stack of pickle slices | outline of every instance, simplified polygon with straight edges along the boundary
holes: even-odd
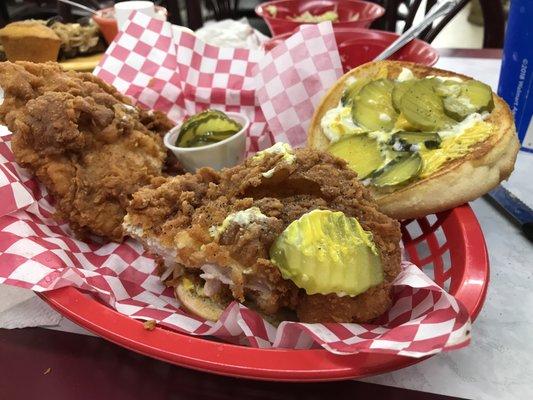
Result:
[[[216,110],[206,110],[191,117],[182,125],[176,142],[176,146],[181,147],[198,147],[220,142],[228,138],[237,133],[242,129],[242,125],[231,119],[223,112]]]
[[[379,187],[394,187],[408,183],[419,175],[423,166],[423,160],[419,153],[421,148],[429,150],[438,149],[442,143],[439,132],[451,129],[471,114],[476,113],[490,112],[494,107],[491,87],[476,80],[440,79],[435,77],[402,81],[396,81],[389,79],[372,80],[358,79],[345,90],[341,99],[342,106],[351,108],[351,116],[354,123],[364,131],[350,135],[329,146],[329,152],[348,161],[350,167],[356,171],[361,179],[368,179],[369,184]],[[398,126],[408,127],[408,130],[399,130]]]

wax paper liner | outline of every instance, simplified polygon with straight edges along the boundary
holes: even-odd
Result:
[[[309,324],[286,322],[275,328],[252,311],[237,303],[231,304],[217,323],[203,321],[180,310],[171,290],[162,285],[154,270],[154,262],[138,242],[129,239],[122,243],[88,243],[74,239],[69,227],[52,219],[54,208],[46,190],[14,162],[10,147],[10,135],[0,136],[0,282],[39,291],[45,291],[66,286],[73,286],[88,292],[121,313],[140,320],[155,319],[160,326],[195,335],[215,336],[233,343],[265,348],[279,347],[300,349],[318,347],[337,353],[375,352],[420,357],[464,346],[470,341],[470,318],[464,306],[438,286],[414,265],[404,262],[402,271],[394,283],[394,304],[378,324]],[[170,25],[135,14],[126,29],[109,48],[108,53],[97,70],[97,74],[137,100],[140,105],[165,111],[175,120],[209,106],[246,113],[253,120],[248,150],[253,151],[281,139],[300,146],[304,130],[293,129],[283,137],[284,126],[268,130],[266,125],[273,117],[266,118],[258,104],[275,103],[276,94],[266,89],[261,96],[255,93],[256,82],[263,82],[263,87],[274,87],[281,82],[307,91],[308,85],[321,88],[306,103],[306,112],[299,117],[298,107],[284,117],[305,125],[318,98],[340,73],[340,64],[333,48],[331,25],[325,24],[304,27],[283,46],[289,49],[323,46],[323,57],[329,57],[333,68],[318,70],[312,59],[317,53],[312,49],[309,64],[296,56],[301,50],[273,52],[267,55],[239,49],[220,49],[200,43],[191,35],[175,32]],[[271,78],[272,72],[267,72],[273,62],[278,73],[285,73],[286,79]],[[298,79],[305,80],[314,67],[316,76],[300,85]],[[299,100],[292,92],[288,97],[297,105]],[[292,70],[285,62],[295,64]],[[278,56],[287,61],[278,62]]]
[[[120,91],[132,97],[141,106],[162,111],[176,122],[208,107],[245,113],[251,122],[247,144],[250,153],[268,147],[277,141],[287,142],[296,147],[304,144],[307,130],[313,111],[322,96],[343,73],[331,23],[304,26],[291,38],[266,54],[261,50],[253,50],[215,47],[204,42],[187,32],[179,31],[169,23],[137,13],[132,15],[124,29],[109,47],[94,74],[113,85]]]
[[[15,201],[8,213],[0,217],[0,282],[30,289],[39,292],[67,286],[73,286],[92,293],[98,298],[121,313],[141,320],[155,319],[160,326],[196,335],[210,335],[235,343],[259,347],[309,348],[319,346],[336,353],[352,353],[364,351],[396,354],[419,357],[466,345],[469,341],[470,323],[468,312],[456,299],[438,286],[413,264],[404,262],[402,271],[394,283],[394,304],[378,325],[366,324],[309,324],[285,322],[276,328],[239,303],[231,304],[217,323],[200,320],[181,311],[171,289],[165,287],[155,273],[155,263],[139,243],[130,239],[122,243],[91,243],[75,240],[67,224],[60,224],[52,219],[54,208],[45,189],[15,163],[9,147],[10,139],[8,135],[0,137],[0,165],[1,199],[23,199],[21,207]]]

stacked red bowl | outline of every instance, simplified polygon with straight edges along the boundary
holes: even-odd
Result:
[[[371,61],[396,39],[400,36],[394,33],[383,31],[354,28],[344,28],[334,27],[334,32],[343,66],[345,72],[365,63]],[[437,50],[427,43],[416,39],[412,41],[389,58],[393,60],[409,61],[430,66],[435,64],[439,57]],[[266,51],[270,50],[278,44],[292,35],[292,32],[276,36],[264,44]]]
[[[293,20],[297,17],[307,12],[314,16],[319,16],[329,11],[333,11],[338,15],[338,20],[332,24],[336,27],[368,28],[372,22],[384,14],[384,8],[376,4],[364,1],[346,0],[279,0],[262,3],[255,8],[256,14],[264,19],[272,34],[274,36],[294,31],[299,26],[307,22]]]

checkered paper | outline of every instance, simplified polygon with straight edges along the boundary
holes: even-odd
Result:
[[[0,282],[41,292],[67,286],[72,286],[87,292],[119,312],[139,320],[155,319],[159,326],[194,335],[214,336],[233,343],[264,348],[278,347],[301,349],[321,347],[331,352],[342,354],[365,352],[396,354],[414,357],[420,357],[465,346],[470,340],[470,318],[464,306],[433,282],[413,264],[404,263],[402,271],[394,283],[394,305],[380,320],[378,324],[310,324],[285,322],[276,328],[239,303],[232,303],[217,323],[201,320],[189,315],[180,309],[171,289],[165,287],[155,273],[155,263],[138,242],[130,239],[122,243],[109,243],[83,242],[75,239],[68,226],[52,220],[54,208],[45,189],[14,162],[10,147],[10,135],[0,137],[0,193],[13,192],[6,198],[20,198],[25,200],[0,215]]]
[[[17,210],[33,203],[34,199],[32,195],[32,190],[38,190],[37,184],[33,181],[31,175],[27,173],[14,162],[10,145],[10,133],[7,127],[0,125],[0,216],[6,215]],[[1,140],[5,137],[5,140]]]
[[[261,59],[258,64],[258,71],[255,77],[256,95],[268,125],[276,140],[289,143],[294,147],[299,147],[304,145],[306,141],[308,128],[315,109],[324,95],[343,73],[341,62],[331,23],[327,22],[316,25],[304,25],[297,32],[274,48]]]
[[[205,43],[190,33],[181,31],[167,22],[154,19],[140,13],[134,13],[125,27],[108,49],[100,64],[94,69],[94,74],[116,87],[121,92],[132,97],[140,106],[165,112],[175,122],[210,107],[224,110],[244,113],[251,121],[248,137],[248,151],[253,152],[270,146],[277,141],[285,141],[296,147],[305,144],[306,132],[315,106],[328,89],[342,74],[342,68],[330,22],[304,26],[288,40],[266,54],[261,50],[253,50],[216,47]]]
[[[271,145],[274,141],[266,129],[266,122],[254,95],[253,71],[259,59],[265,54],[261,51],[253,50],[215,47],[205,43],[188,32],[181,31],[166,21],[157,20],[141,13],[133,13],[124,29],[110,45],[100,63],[94,71],[95,75],[114,86],[123,93],[130,96],[140,106],[161,111],[167,114],[172,121],[179,122],[184,118],[209,108],[245,113],[251,122],[248,134],[248,151],[253,152]]]
[[[466,309],[412,264],[406,263],[394,284],[394,305],[377,324],[309,324],[285,322],[276,328],[239,303],[232,303],[217,323],[197,319],[182,311],[171,290],[163,285],[156,274],[154,261],[136,241],[128,240],[123,243],[87,243],[75,239],[68,226],[53,220],[53,203],[45,189],[14,161],[10,146],[10,134],[4,130],[0,132],[0,282],[41,292],[71,285],[90,294],[121,313],[140,320],[155,319],[159,326],[194,335],[214,336],[232,343],[264,348],[278,347],[300,349],[321,347],[335,353],[375,352],[420,357],[465,346],[470,342],[470,320]],[[190,34],[178,32],[169,24],[135,13],[126,29],[113,43],[95,73],[143,106],[161,110],[177,121],[185,116],[210,107],[246,113],[253,123],[249,136],[249,151],[256,151],[278,140],[285,140],[296,146],[301,145],[307,124],[320,95],[341,73],[330,24],[305,26],[290,39],[268,55],[255,51],[216,48],[201,42]],[[287,89],[287,98],[278,99],[280,81]],[[279,113],[280,104],[284,104],[285,114]]]

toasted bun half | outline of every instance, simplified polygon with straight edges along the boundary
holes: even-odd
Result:
[[[174,289],[174,293],[176,297],[181,303],[182,307],[191,313],[201,318],[212,321],[217,321],[221,316],[226,307],[222,304],[217,302],[213,299],[199,294],[196,286],[192,290],[185,284],[185,280],[180,279]]]
[[[381,191],[374,187],[370,187],[382,212],[396,219],[416,218],[451,208],[473,200],[488,192],[508,177],[513,170],[519,146],[512,114],[508,106],[500,97],[493,93],[494,109],[486,120],[495,126],[494,133],[487,139],[470,148],[470,152],[461,158],[452,160],[444,164],[433,174],[390,192]],[[325,151],[329,145],[329,140],[322,131],[320,122],[327,111],[337,106],[346,86],[346,82],[349,77],[378,79],[385,77],[395,79],[404,67],[410,69],[418,79],[429,75],[454,76],[466,80],[473,78],[451,72],[408,62],[390,61],[379,61],[365,64],[350,71],[340,78],[324,97],[315,112],[311,122],[308,134],[308,146]]]
[[[212,297],[208,297],[200,294],[198,285],[191,286],[183,278],[179,278],[174,289],[174,295],[180,301],[183,308],[192,314],[204,319],[216,322],[219,320],[229,303],[223,303]],[[287,309],[279,310],[275,315],[268,315],[262,312],[255,306],[253,302],[245,301],[244,305],[258,313],[263,318],[276,327],[283,321],[289,320],[293,321],[297,320],[295,313]],[[185,274],[185,277],[190,277],[191,275]]]

